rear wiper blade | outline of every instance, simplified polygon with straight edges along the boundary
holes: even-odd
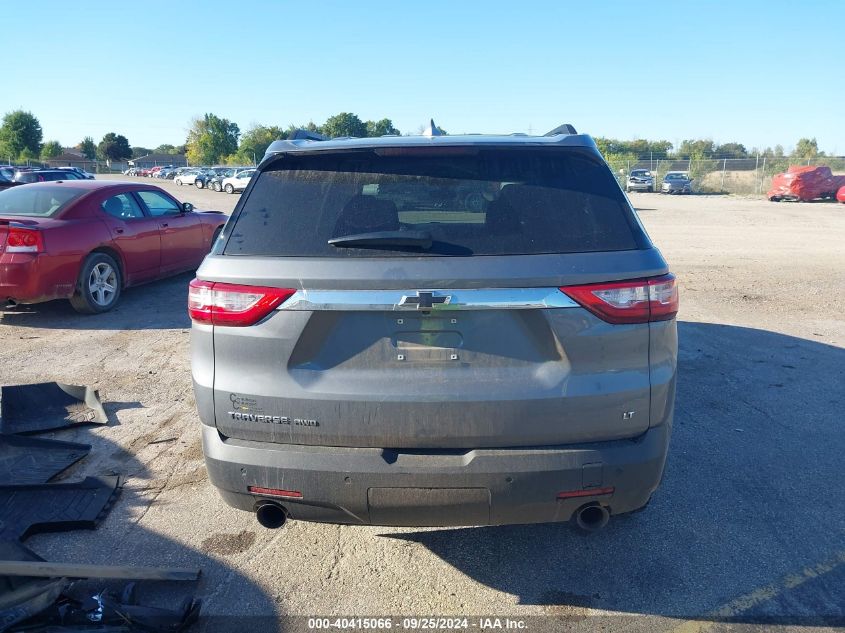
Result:
[[[428,250],[432,245],[432,237],[428,232],[413,230],[398,230],[396,231],[379,231],[342,236],[328,240],[328,244],[337,247],[414,247]]]

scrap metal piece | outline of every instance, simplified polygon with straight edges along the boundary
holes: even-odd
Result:
[[[61,577],[77,579],[104,579],[190,581],[198,580],[201,573],[199,569],[120,566],[64,563],[41,561],[0,560],[0,576],[53,577]]]
[[[94,529],[118,495],[121,484],[120,477],[89,477],[80,482],[33,485],[20,485],[0,486],[0,539],[13,540],[23,540],[36,533],[82,529]]]
[[[97,391],[89,387],[52,382],[26,385],[4,386],[0,389],[0,434],[28,434],[60,429],[80,424],[107,423],[107,417]]]
[[[86,444],[11,435],[0,435],[0,485],[31,484],[43,484],[87,455],[92,446]]]

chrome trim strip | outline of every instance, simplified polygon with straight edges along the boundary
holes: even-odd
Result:
[[[557,288],[494,288],[488,289],[392,290],[301,290],[296,292],[277,309],[288,311],[427,311],[440,312],[465,310],[570,308],[579,307],[577,303]],[[418,297],[420,293],[432,293],[433,297],[444,300],[439,303],[433,303],[430,308],[419,308],[417,303],[408,303],[408,297]]]

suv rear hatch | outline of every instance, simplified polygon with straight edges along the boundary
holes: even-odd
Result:
[[[554,445],[638,436],[649,426],[649,325],[640,318],[612,324],[587,309],[559,287],[627,279],[647,279],[667,272],[601,157],[593,150],[457,146],[445,148],[391,148],[333,153],[287,153],[264,162],[192,285],[191,316],[213,324],[215,420],[220,433],[231,438],[295,444],[412,449],[453,449]],[[247,309],[245,318],[236,311],[261,296],[273,310]]]

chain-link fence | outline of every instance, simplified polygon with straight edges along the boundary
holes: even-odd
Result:
[[[791,166],[817,166],[824,165],[829,167],[834,174],[845,174],[845,157],[820,157],[812,159],[799,159],[784,157],[758,156],[746,158],[675,159],[669,158],[612,159],[608,161],[621,186],[625,187],[628,174],[634,169],[645,169],[650,171],[655,179],[655,190],[659,191],[664,175],[670,171],[687,172],[693,180],[693,191],[705,193],[725,193],[755,195],[764,195],[769,189],[774,175],[785,172]]]

